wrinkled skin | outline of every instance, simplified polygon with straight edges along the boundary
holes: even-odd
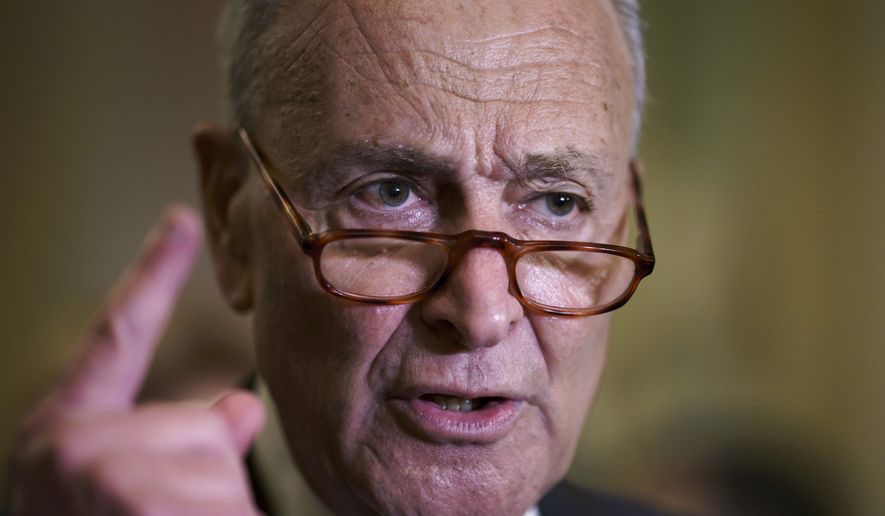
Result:
[[[417,304],[380,307],[358,304],[332,297],[317,286],[311,261],[301,252],[254,172],[217,208],[239,222],[217,231],[227,238],[217,254],[229,297],[238,309],[253,310],[259,368],[277,404],[292,453],[304,475],[326,503],[340,511],[409,514],[487,513],[520,514],[564,475],[603,368],[609,325],[608,315],[570,319],[528,313],[509,292],[503,258],[492,249],[472,250],[440,290]],[[361,162],[335,169],[356,142],[372,148],[400,148],[446,162],[413,205],[417,229],[454,233],[468,229],[498,230],[525,237],[524,210],[543,210],[541,203],[531,201],[513,172],[533,156],[572,150],[586,158],[569,184],[594,199],[596,224],[579,235],[586,240],[620,242],[628,197],[629,121],[633,103],[627,50],[611,6],[605,1],[520,2],[369,2],[325,3],[283,11],[263,42],[262,75],[253,88],[256,118],[249,130],[280,170],[282,184],[314,229],[384,225],[389,219],[342,206],[338,192],[348,183],[379,171]],[[429,384],[507,392],[526,405],[512,431],[493,443],[477,444],[426,439],[409,433],[391,412],[391,401],[411,386]]]
[[[291,2],[257,44],[256,73],[249,93],[253,116],[246,127],[277,166],[282,184],[315,230],[355,227],[390,227],[450,233],[471,229],[505,231],[515,237],[623,242],[628,193],[629,123],[633,103],[628,53],[610,4],[604,0],[525,2]],[[328,505],[341,514],[522,514],[566,472],[603,367],[609,328],[609,315],[567,319],[530,313],[512,296],[502,256],[490,247],[469,251],[443,285],[418,303],[390,306],[359,304],[331,296],[317,285],[311,261],[302,253],[230,129],[206,125],[195,130],[194,144],[200,167],[205,223],[222,290],[233,309],[253,313],[259,369],[276,403],[291,451],[305,478]],[[140,406],[134,403],[157,342],[197,252],[201,232],[195,213],[181,206],[169,210],[83,336],[65,376],[26,419],[13,446],[8,497],[12,515],[73,514],[257,514],[241,460],[262,425],[264,409],[252,392],[232,392],[214,404],[168,403]],[[478,438],[418,431],[403,422],[404,400],[442,391],[508,398],[515,416],[504,431]],[[408,195],[392,204],[382,198],[377,178],[396,178]],[[383,149],[402,158],[398,170],[365,160]],[[564,192],[587,201],[562,212],[550,199]]]

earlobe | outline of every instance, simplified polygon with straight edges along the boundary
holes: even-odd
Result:
[[[237,150],[237,142],[233,133],[220,127],[206,124],[195,127],[193,131],[192,142],[198,165],[199,183],[208,243],[212,256],[219,285],[230,306],[236,311],[245,312],[251,309],[253,304],[252,287],[252,265],[250,259],[250,233],[249,214],[245,188],[248,169]]]

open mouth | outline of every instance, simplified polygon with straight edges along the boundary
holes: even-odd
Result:
[[[389,398],[389,406],[396,418],[407,432],[419,438],[435,443],[489,444],[504,438],[516,425],[526,406],[524,400],[501,396],[460,397],[449,393],[444,394],[432,387],[406,397]]]
[[[464,398],[439,394],[425,394],[419,398],[431,403],[444,410],[462,412],[469,412],[481,410],[494,404],[498,404],[507,400],[505,398],[497,397]]]

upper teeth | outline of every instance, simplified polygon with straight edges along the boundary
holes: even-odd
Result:
[[[431,401],[446,410],[453,411],[461,411],[466,412],[474,410],[474,400],[457,397],[435,394],[431,396]]]

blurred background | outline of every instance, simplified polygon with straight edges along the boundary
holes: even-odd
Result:
[[[885,166],[885,1],[755,0],[736,2],[672,0],[645,3],[650,97],[643,137],[648,212],[660,263],[628,306],[617,313],[607,374],[570,475],[579,483],[643,498],[668,507],[699,514],[885,514],[885,265]],[[197,204],[195,171],[188,138],[195,121],[222,121],[220,83],[213,40],[218,0],[93,1],[89,2],[0,2],[0,159],[6,192],[0,205],[0,318],[0,454],[5,456],[17,421],[58,375],[79,332],[164,205],[177,199]],[[208,397],[251,370],[248,320],[233,316],[221,301],[205,252],[161,346],[144,398]]]

